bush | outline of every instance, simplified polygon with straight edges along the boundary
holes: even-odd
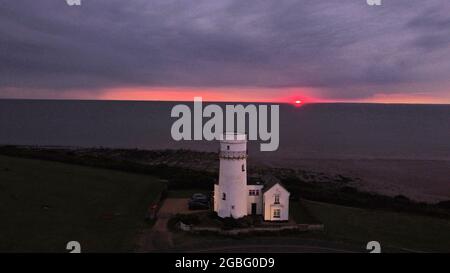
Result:
[[[255,218],[252,216],[247,216],[237,219],[235,219],[231,217],[224,218],[220,218],[223,224],[223,229],[227,230],[237,228],[246,228],[251,227],[255,225]]]
[[[400,202],[409,203],[410,201],[410,199],[403,195],[398,195],[394,197],[395,200]]]
[[[179,215],[179,221],[180,221],[187,225],[196,225],[200,223],[200,220],[198,215],[194,214],[183,214]]]
[[[239,222],[235,219],[231,217],[227,217],[222,219],[223,225],[223,229],[227,230],[235,228],[239,228],[240,226]]]
[[[178,224],[179,220],[180,219],[176,216],[173,217],[168,220],[167,227],[170,231],[177,231],[176,225]]]
[[[343,187],[339,190],[343,193],[347,193],[350,194],[354,193],[354,194],[358,193],[358,190],[356,188],[348,186],[345,186]]]
[[[450,200],[446,201],[442,201],[437,204],[437,206],[445,209],[450,209]]]

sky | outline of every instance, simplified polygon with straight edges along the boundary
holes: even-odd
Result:
[[[55,99],[172,100],[192,100],[194,96],[202,96],[204,100],[223,101],[287,102],[297,100],[308,102],[442,103],[450,103],[450,0],[382,0],[382,6],[368,6],[365,0],[219,0],[81,0],[81,6],[68,6],[64,0],[0,0],[0,98]]]

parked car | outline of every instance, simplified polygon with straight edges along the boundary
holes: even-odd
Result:
[[[207,202],[209,198],[204,194],[200,193],[195,193],[191,196],[191,200],[204,201],[206,200]]]
[[[188,203],[190,211],[191,210],[202,210],[209,209],[210,207],[210,205],[209,198],[205,195],[201,193],[194,193]]]

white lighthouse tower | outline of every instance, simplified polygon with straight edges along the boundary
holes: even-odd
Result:
[[[214,189],[214,209],[218,214],[219,217],[228,217],[239,218],[247,215],[248,210],[247,199],[248,192],[247,185],[247,167],[246,163],[247,155],[247,142],[245,134],[233,133],[225,133],[220,142],[220,148],[219,155],[220,161],[219,180]]]

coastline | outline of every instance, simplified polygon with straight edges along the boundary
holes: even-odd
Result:
[[[351,159],[347,158],[339,159],[263,159],[259,157],[249,157],[249,175],[257,175],[268,172],[283,176],[295,175],[307,183],[326,184],[342,187],[339,183],[345,180],[345,187],[351,187],[363,192],[371,193],[394,198],[398,196],[406,197],[412,201],[431,204],[450,200],[450,183],[448,183],[448,175],[450,168],[450,160],[410,159]],[[152,150],[105,148],[91,148],[50,146],[28,146],[0,145],[0,154],[13,156],[52,160],[78,164],[77,159],[89,158],[98,161],[94,166],[105,162],[103,167],[110,168],[108,161],[114,162],[114,168],[126,168],[129,163],[156,168],[164,166],[215,174],[218,169],[217,153],[182,149],[174,150]]]

